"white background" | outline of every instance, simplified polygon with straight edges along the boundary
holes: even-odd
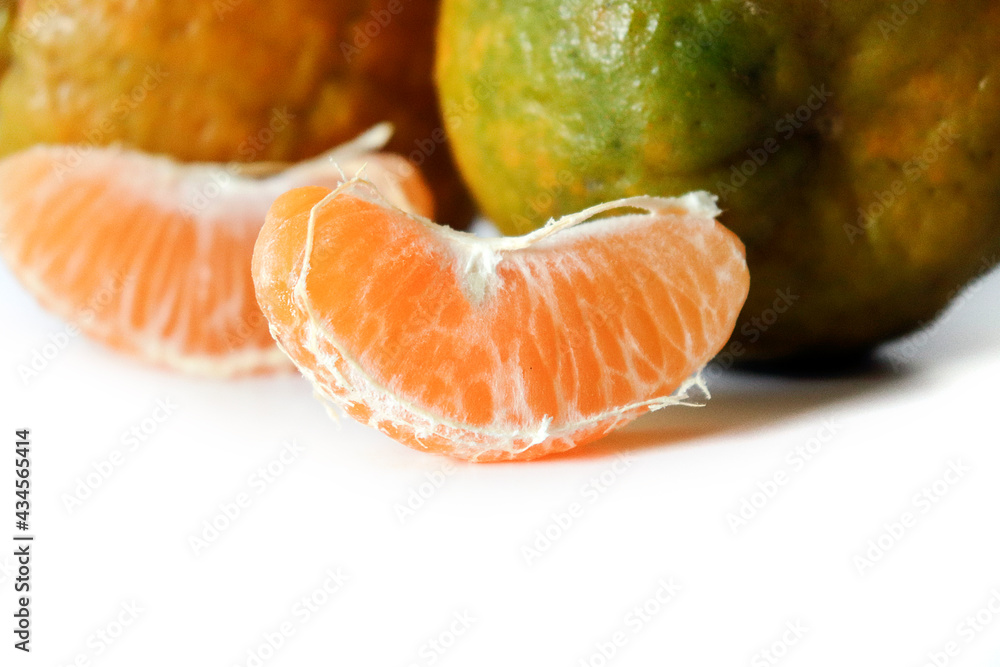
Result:
[[[882,364],[841,378],[801,379],[733,373],[710,383],[714,396],[705,408],[667,408],[584,450],[526,464],[469,465],[413,451],[349,420],[334,424],[300,377],[285,376],[226,382],[192,379],[145,367],[79,337],[69,341],[36,377],[23,381],[17,370],[66,325],[44,313],[3,268],[0,274],[0,380],[4,463],[0,470],[0,555],[3,616],[1,665],[275,665],[628,666],[665,665],[923,665],[953,641],[953,656],[936,655],[937,664],[1000,667],[1000,404],[1000,274],[979,283],[928,334],[884,351]],[[33,650],[29,656],[13,650],[13,431],[25,426],[32,434]],[[191,541],[237,499],[244,492],[250,504],[196,554]],[[123,458],[87,499],[69,509],[66,501],[117,449]],[[744,500],[757,502],[756,514],[735,531],[731,520]],[[133,426],[150,432],[133,452],[121,439]],[[913,519],[897,539],[885,533],[909,511]],[[303,450],[279,464],[283,443],[293,442]],[[422,506],[402,518],[399,509],[422,492]],[[257,470],[270,466],[281,473],[262,485]],[[816,454],[807,462],[794,458],[810,441]],[[942,481],[951,464],[968,469],[961,476]],[[915,497],[937,482],[935,502]],[[155,410],[158,400],[176,406],[168,416]],[[776,472],[787,474],[784,485],[769,487]],[[857,558],[879,557],[869,568]],[[978,611],[985,626],[969,624]]]

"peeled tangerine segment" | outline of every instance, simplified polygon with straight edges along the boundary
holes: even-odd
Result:
[[[382,200],[374,186],[356,178],[332,191],[318,187],[293,190],[275,201],[255,247],[253,268],[258,300],[277,340],[321,395],[361,421],[414,448],[476,461],[528,459],[571,448],[602,436],[646,412],[682,400],[689,378],[721,349],[731,332],[750,285],[742,243],[714,219],[719,212],[709,194],[695,192],[676,199],[637,197],[609,203],[552,222],[527,236],[487,239],[455,231],[397,209]]]
[[[0,249],[13,272],[44,306],[101,342],[154,363],[200,374],[229,375],[269,371],[291,365],[275,345],[255,300],[250,269],[253,246],[271,204],[284,191],[305,185],[335,186],[360,169],[399,207],[427,215],[431,214],[430,194],[418,173],[400,156],[371,152],[383,145],[392,129],[383,125],[328,153],[294,165],[182,164],[168,158],[113,147],[37,146],[0,161]]]

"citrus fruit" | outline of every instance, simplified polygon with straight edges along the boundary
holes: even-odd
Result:
[[[424,171],[440,200],[454,202],[445,213],[449,223],[460,224],[472,212],[446,146],[432,82],[433,38],[439,3],[433,1],[377,0],[318,1],[314,0],[215,0],[126,2],[119,0],[22,0],[4,45],[12,46],[11,63],[0,85],[0,154],[14,152],[38,143],[104,145],[119,143],[133,149],[199,162],[301,161],[348,140],[376,123],[390,121],[397,131],[387,148],[408,157]]]
[[[1000,250],[1000,5],[995,0],[803,2],[788,0],[569,0],[444,0],[436,70],[444,116],[462,174],[487,215],[507,233],[524,233],[548,219],[601,201],[633,195],[672,195],[700,188],[720,195],[721,221],[744,241],[754,284],[729,348],[739,358],[827,359],[857,354],[930,320],[966,282],[997,262]]]
[[[414,448],[476,461],[530,459],[595,440],[647,411],[684,400],[684,392],[672,395],[718,351],[729,335],[746,294],[749,280],[741,242],[712,218],[718,212],[709,196],[701,192],[676,199],[634,198],[602,205],[560,219],[525,237],[480,238],[392,208],[366,181],[352,180],[333,191],[320,187],[294,189],[273,204],[255,247],[252,269],[257,297],[275,338],[322,396],[355,418]],[[609,211],[619,214],[580,224]]]
[[[254,297],[250,266],[254,243],[270,205],[284,190],[307,184],[335,185],[343,180],[341,169],[352,175],[360,168],[399,206],[430,214],[430,194],[417,172],[402,157],[369,152],[387,138],[388,128],[378,126],[357,141],[294,166],[179,163],[167,158],[113,147],[84,150],[75,146],[37,146],[0,160],[0,252],[16,276],[43,305],[97,340],[153,363],[199,374],[230,375],[266,371],[290,365],[274,344]]]
[[[10,32],[16,13],[16,0],[0,0],[0,76],[6,69],[8,64],[10,52],[10,43],[9,38]]]

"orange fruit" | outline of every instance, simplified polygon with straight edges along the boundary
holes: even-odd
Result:
[[[341,168],[352,174],[361,168],[384,188],[396,204],[423,213],[430,213],[430,194],[417,172],[401,157],[369,151],[387,138],[388,128],[379,126],[357,140],[325,155],[284,169],[277,165],[253,164],[257,173],[267,169],[275,173],[257,178],[245,172],[250,166],[211,164],[181,164],[170,159],[118,148],[83,149],[69,146],[38,146],[0,160],[0,251],[17,277],[42,304],[99,341],[154,363],[201,374],[228,375],[266,371],[289,364],[276,348],[254,298],[250,267],[253,245],[271,202],[289,188],[315,183],[333,186],[342,181]]]
[[[993,0],[633,0],[610,2],[604,0],[443,0],[438,32],[437,73],[442,108],[459,167],[482,209],[506,233],[526,233],[554,217],[605,201],[638,194],[672,195],[703,189],[720,195],[724,224],[744,241],[754,284],[724,362],[782,360],[786,366],[831,367],[929,323],[964,286],[1000,261],[1000,2]]]
[[[16,0],[0,0],[0,76],[6,70],[10,55],[10,33],[16,12]]]
[[[422,169],[441,201],[456,201],[450,222],[459,224],[472,214],[446,144],[432,79],[434,33],[439,4],[434,0],[192,0],[184,3],[173,0],[21,0],[0,50],[0,65],[10,45],[10,65],[0,83],[0,154],[12,153],[38,143],[104,145],[119,143],[130,148],[196,162],[302,161],[346,141],[378,122],[389,121],[397,128],[388,149],[407,156]]]
[[[323,396],[357,419],[414,448],[474,461],[527,460],[594,440],[650,410],[683,400],[685,381],[715,355],[729,337],[750,285],[741,241],[713,219],[718,212],[709,196],[699,192],[676,199],[637,197],[602,205],[560,219],[524,237],[479,238],[400,211],[382,200],[373,186],[355,178],[332,192],[322,187],[301,188],[282,195],[272,206],[255,247],[252,269],[258,300],[277,341]],[[611,211],[622,214],[579,224]]]

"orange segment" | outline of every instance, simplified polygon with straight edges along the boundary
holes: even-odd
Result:
[[[277,350],[254,298],[250,268],[253,246],[270,204],[284,191],[309,184],[335,186],[359,169],[380,183],[398,206],[430,215],[431,197],[421,178],[402,157],[369,152],[385,140],[389,128],[378,126],[358,140],[324,155],[289,167],[178,163],[170,159],[122,149],[40,145],[0,161],[0,225],[2,254],[20,280],[46,307],[106,344],[158,364],[203,374],[226,375],[260,372],[288,366],[287,358]],[[247,169],[270,169],[270,176],[252,178]]]
[[[320,187],[293,191],[276,200],[254,250],[253,270],[258,300],[277,340],[322,395],[358,419],[411,446],[471,460],[527,459],[566,449],[601,436],[645,412],[681,400],[673,394],[721,348],[731,332],[750,285],[742,243],[713,219],[718,212],[709,196],[699,192],[679,199],[634,198],[596,207],[561,219],[522,238],[482,239],[407,214],[382,201],[374,187],[356,179],[329,193]],[[644,211],[591,220],[597,214],[625,208]]]

